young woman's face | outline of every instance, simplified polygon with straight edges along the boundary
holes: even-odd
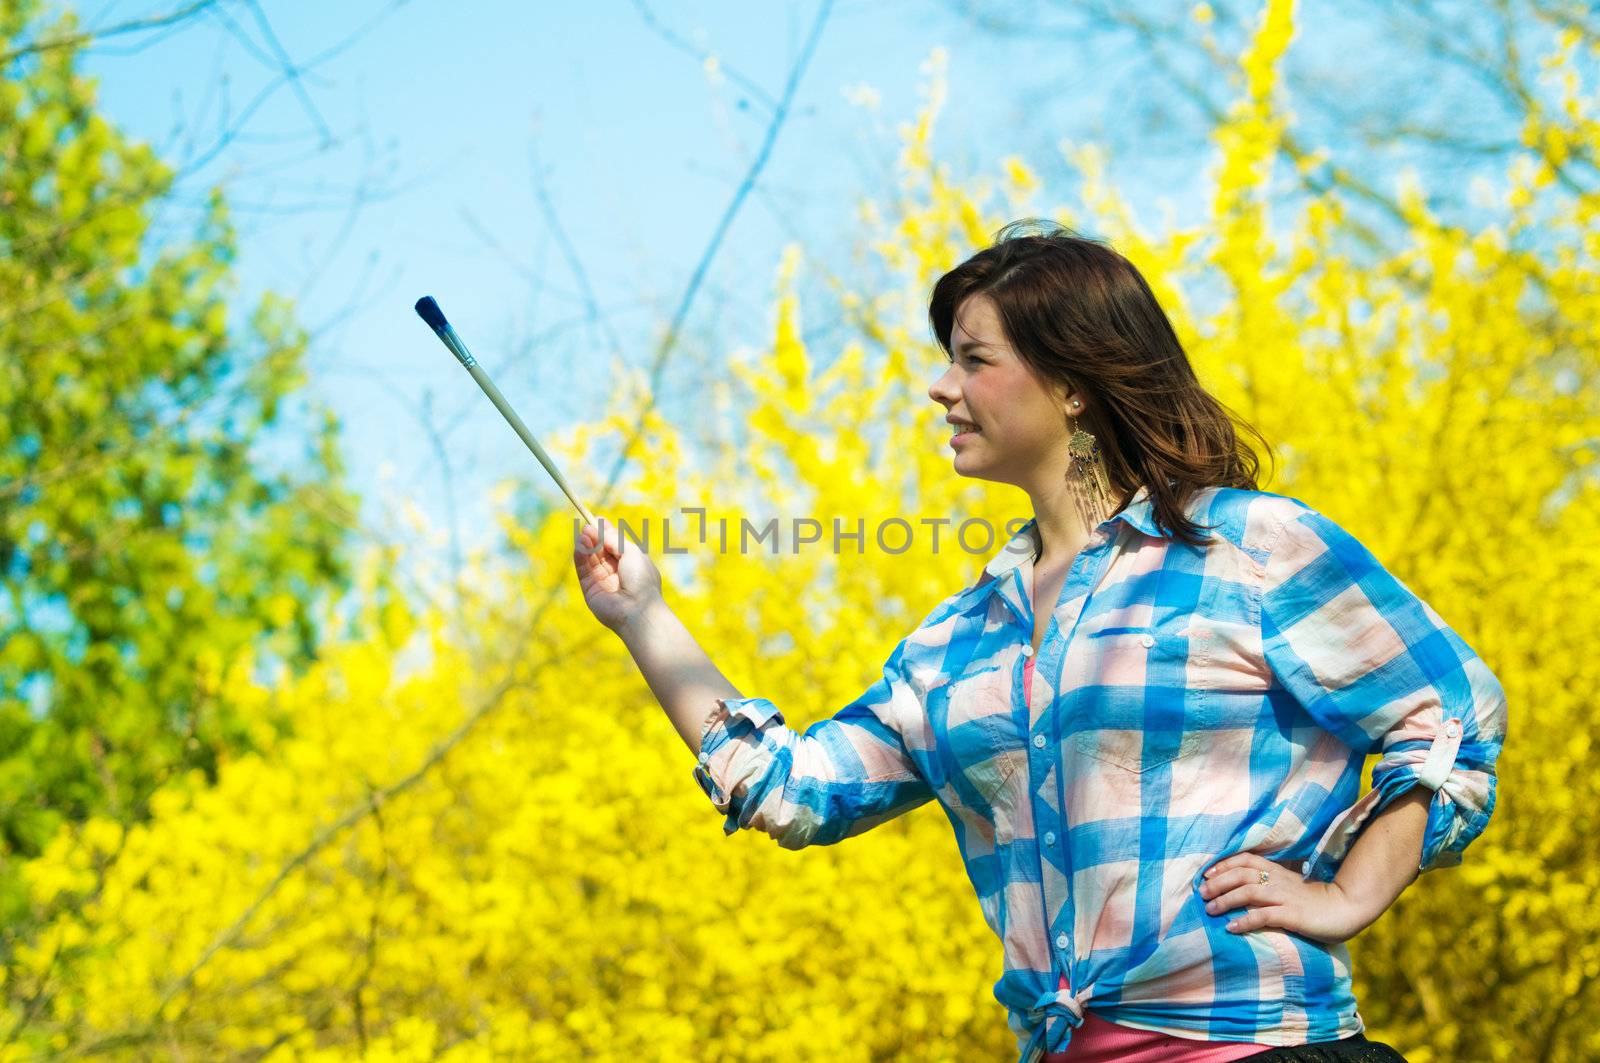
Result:
[[[969,297],[958,307],[950,339],[954,356],[947,370],[929,388],[929,396],[946,408],[947,416],[977,425],[977,431],[952,425],[948,444],[954,449],[954,468],[961,475],[1020,485],[1032,482],[1039,469],[1061,465],[1068,435],[1065,402],[1071,399],[1061,391],[1053,392],[1031,372],[1008,343],[993,302],[984,293]]]

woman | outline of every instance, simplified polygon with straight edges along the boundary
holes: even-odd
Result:
[[[1506,712],[1503,688],[1474,651],[1349,533],[1302,501],[1255,488],[1256,456],[1238,440],[1229,413],[1200,386],[1166,317],[1135,267],[1107,246],[1054,227],[1025,235],[1019,222],[937,282],[931,298],[931,324],[951,364],[928,390],[952,423],[955,472],[1022,488],[1034,513],[970,586],[944,600],[892,652],[877,683],[833,716],[797,735],[769,699],[739,695],[662,601],[659,576],[647,554],[587,525],[574,556],[587,604],[622,639],[698,762],[694,774],[732,831],[757,828],[788,848],[837,843],[936,798],[951,822],[986,921],[1004,943],[1004,973],[995,986],[1025,1062],[1401,1060],[1392,1048],[1363,1038],[1345,941],[1375,920],[1420,871],[1457,863],[1492,811]],[[1356,801],[1366,754],[1379,754],[1370,794]]]

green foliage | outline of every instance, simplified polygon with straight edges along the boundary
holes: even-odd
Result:
[[[218,670],[247,646],[297,669],[317,653],[323,602],[349,584],[343,532],[349,511],[331,416],[324,412],[309,425],[290,424],[288,401],[304,383],[305,338],[283,299],[264,297],[243,329],[231,319],[233,238],[220,193],[213,191],[206,217],[188,239],[154,241],[148,227],[174,177],[146,145],[132,142],[96,111],[95,85],[77,74],[73,47],[25,52],[0,68],[0,457],[0,925],[14,932],[22,911],[15,867],[39,851],[61,824],[99,812],[124,821],[140,819],[161,780],[194,769],[213,777],[219,757],[252,746],[250,720],[219,696]],[[35,3],[0,0],[0,57],[16,51],[20,41],[60,36],[71,20],[41,30]],[[255,448],[286,431],[304,438],[304,454],[289,473],[268,469]]]

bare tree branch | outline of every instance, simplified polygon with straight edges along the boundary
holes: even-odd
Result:
[[[714,54],[686,40],[661,22],[644,0],[630,0],[646,26],[668,43],[694,57],[699,64],[704,64]],[[776,110],[777,102],[752,79],[727,64],[717,55],[719,69],[765,107],[769,111]]]
[[[8,52],[0,53],[0,69],[23,56],[68,48],[77,48],[110,38],[173,26],[183,22],[216,4],[218,0],[193,0],[191,2],[166,14],[135,19],[105,27],[66,34],[31,42]]]
[[[298,69],[283,47],[257,0],[245,0],[259,28],[302,104],[321,132],[323,147],[332,143],[332,136],[325,119],[317,108],[304,86]]]
[[[822,0],[803,48],[790,72],[783,96],[769,125],[763,142],[745,177],[726,208],[691,277],[647,374],[651,390],[645,402],[646,414],[656,403],[660,380],[668,358],[673,350],[689,309],[729,227],[766,164],[778,134],[785,122],[801,77],[813,55],[834,0]],[[603,509],[619,480],[621,471],[642,434],[645,421],[642,415],[625,441],[607,477],[606,483],[595,504],[596,511]]]

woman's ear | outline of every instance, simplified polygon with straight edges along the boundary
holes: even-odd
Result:
[[[1076,418],[1083,415],[1087,408],[1087,403],[1081,391],[1073,386],[1071,382],[1057,378],[1049,381],[1049,390],[1053,399],[1064,416]]]

